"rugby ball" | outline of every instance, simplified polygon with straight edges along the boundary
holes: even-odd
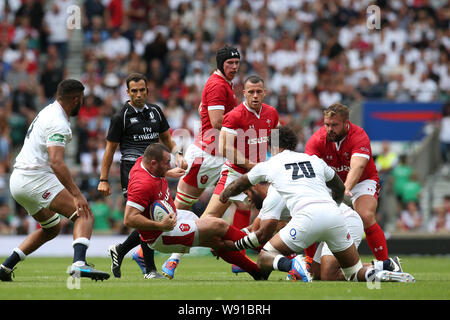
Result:
[[[157,200],[152,204],[150,212],[150,218],[155,221],[160,222],[166,215],[170,214],[174,214],[174,211],[172,207],[167,201],[161,200]]]

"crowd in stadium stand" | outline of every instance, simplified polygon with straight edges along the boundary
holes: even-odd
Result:
[[[79,166],[82,187],[91,200],[96,217],[96,230],[121,232],[123,204],[120,197],[100,198],[96,190],[101,159],[110,117],[127,100],[125,78],[131,72],[143,72],[149,79],[149,100],[163,108],[172,130],[185,128],[193,135],[199,126],[198,108],[204,83],[215,67],[215,52],[226,43],[236,46],[241,54],[241,66],[234,85],[238,101],[242,101],[242,83],[246,76],[256,73],[264,77],[268,91],[266,102],[277,107],[282,122],[294,125],[298,129],[301,152],[309,137],[321,124],[323,108],[338,101],[351,106],[367,99],[428,102],[433,101],[448,101],[450,97],[450,30],[449,26],[450,8],[447,0],[395,0],[389,1],[343,0],[338,1],[286,0],[165,0],[83,0],[81,23],[83,29],[82,80],[86,87],[84,104],[74,127],[76,162]],[[37,112],[54,98],[57,84],[70,74],[68,64],[71,30],[67,28],[67,20],[73,0],[0,0],[0,233],[26,233],[32,228],[26,212],[9,204],[7,181],[17,148],[22,144],[27,128]],[[372,3],[379,7],[380,29],[369,28],[367,9]],[[208,200],[206,195],[194,209],[199,211]],[[416,228],[411,212],[406,220]],[[398,226],[403,227],[401,220],[406,214],[400,213]],[[450,213],[447,208],[446,219],[450,221]]]

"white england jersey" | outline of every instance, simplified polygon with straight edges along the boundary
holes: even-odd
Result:
[[[275,189],[272,185],[270,185],[267,192],[266,198],[264,199],[262,207],[259,212],[258,217],[262,220],[272,219],[276,220],[289,221],[291,217],[289,210],[287,209],[285,200],[281,196]]]
[[[14,168],[24,170],[36,172],[48,172],[53,173],[49,161],[48,146],[60,146],[64,147],[72,140],[72,133],[70,126],[69,118],[60,104],[56,101],[41,110],[31,124],[26,135],[22,149],[16,158]]]
[[[286,205],[290,212],[294,214],[295,210],[310,203],[325,202],[335,203],[331,196],[325,182],[331,181],[336,172],[321,159],[316,156],[311,156],[304,153],[300,153],[287,150],[284,151],[274,156],[267,161],[258,164],[248,172],[248,179],[253,184],[265,181],[270,183],[286,201]]]

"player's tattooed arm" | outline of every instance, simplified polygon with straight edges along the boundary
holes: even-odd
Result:
[[[343,201],[344,198],[345,186],[341,179],[340,178],[337,174],[335,174],[332,180],[331,180],[326,183],[327,187],[331,189],[332,191],[332,196],[335,201],[339,204]]]
[[[230,197],[238,195],[252,186],[246,174],[231,183],[224,189],[220,195],[220,200],[222,203],[226,203],[229,199]]]

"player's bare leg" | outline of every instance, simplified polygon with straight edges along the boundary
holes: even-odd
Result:
[[[88,213],[77,215],[77,209],[74,203],[73,198],[69,192],[64,188],[53,200],[50,205],[50,209],[63,215],[74,222],[73,233],[73,238],[74,240],[72,244],[74,250],[73,263],[70,268],[69,274],[75,277],[88,277],[94,280],[101,280],[108,279],[110,275],[108,273],[94,269],[94,268],[86,263],[86,253],[90,243],[94,221],[94,216],[90,213]]]
[[[204,191],[205,189],[192,186],[187,183],[182,179],[180,179],[177,188],[177,195],[174,201],[177,209],[187,210],[191,210],[191,208],[197,201]]]
[[[225,212],[231,204],[230,200],[225,204],[220,201],[219,198],[220,196],[216,194],[213,194],[209,202],[207,207],[201,217],[201,218],[208,217],[216,217],[221,218]]]
[[[56,237],[59,233],[61,228],[61,223],[60,223],[49,228],[42,228],[38,229],[33,232],[20,244],[18,248],[26,255],[28,255],[35,251],[44,244],[49,241]],[[42,223],[49,220],[56,213],[44,208],[32,216],[37,222]]]

